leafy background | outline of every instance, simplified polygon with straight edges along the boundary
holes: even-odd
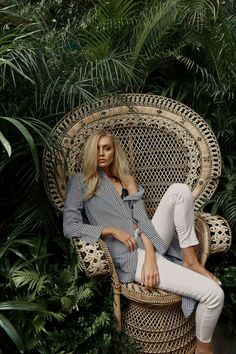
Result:
[[[211,256],[207,266],[222,279],[227,300],[221,319],[231,336],[235,336],[236,268],[236,249],[235,242],[236,220],[236,183],[235,102],[236,56],[235,52],[236,8],[234,1],[200,0],[90,0],[58,0],[26,1],[0,0],[0,140],[1,144],[0,169],[1,196],[0,251],[0,347],[3,353],[83,353],[90,354],[115,352],[124,354],[136,352],[135,345],[121,333],[115,333],[109,278],[86,279],[67,241],[62,236],[61,215],[56,214],[49,202],[44,189],[42,171],[42,154],[45,146],[55,144],[49,138],[49,131],[65,113],[82,103],[89,102],[104,95],[130,92],[151,93],[167,96],[182,102],[198,112],[214,130],[220,145],[223,161],[222,177],[213,199],[206,202],[205,210],[220,214],[230,222],[233,234],[233,244],[228,254]]]

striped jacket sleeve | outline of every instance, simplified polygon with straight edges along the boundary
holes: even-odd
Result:
[[[138,186],[138,192],[134,193],[130,195],[124,199],[130,202],[132,206],[133,218],[138,225],[140,231],[146,234],[149,238],[157,251],[161,254],[165,254],[167,250],[165,245],[161,238],[155,229],[151,221],[148,217],[145,208],[144,202],[142,198],[144,193],[144,189],[140,186]]]
[[[72,237],[76,237],[81,239],[92,244],[98,241],[102,232],[103,226],[90,225],[83,222],[82,212],[84,208],[82,186],[80,177],[77,173],[77,175],[70,177],[67,186],[66,195],[63,213],[63,231],[65,236],[69,238]]]

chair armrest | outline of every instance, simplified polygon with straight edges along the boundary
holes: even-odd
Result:
[[[113,287],[118,289],[120,286],[118,275],[108,249],[104,241],[100,239],[99,241],[94,244],[91,244],[77,238],[71,238],[71,244],[74,249],[79,257],[82,269],[83,269],[88,277],[100,275],[110,274],[112,277]]]
[[[209,244],[209,254],[224,252],[228,251],[231,245],[232,239],[232,235],[230,227],[227,221],[222,217],[218,215],[211,215],[213,214],[202,212],[200,212],[196,215],[207,224],[209,231],[208,230]]]
[[[91,244],[77,238],[71,238],[71,244],[79,258],[82,269],[83,269],[88,277],[100,275],[111,274],[112,272],[111,258],[108,251],[106,252],[104,251],[104,247],[107,247],[102,244],[104,242],[100,240],[94,244]]]
[[[205,265],[207,259],[210,253],[210,246],[211,242],[210,237],[210,229],[205,219],[199,213],[195,213],[195,229],[199,244],[196,249],[198,258],[201,264]]]
[[[121,286],[113,261],[111,257],[108,249],[104,241],[100,239],[99,241],[94,244],[90,244],[74,237],[71,241],[72,246],[75,250],[80,259],[81,265],[85,272],[88,277],[100,275],[110,274],[112,278],[113,294],[114,294],[113,301],[114,313],[116,320],[116,327],[117,331],[121,331],[121,309],[120,302]]]

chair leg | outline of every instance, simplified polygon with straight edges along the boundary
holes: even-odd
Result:
[[[114,313],[116,320],[116,330],[117,332],[121,331],[121,314],[120,297],[120,291],[117,287],[113,287],[114,294],[113,301],[113,305]]]

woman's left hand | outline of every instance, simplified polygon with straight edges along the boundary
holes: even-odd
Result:
[[[152,288],[157,286],[160,280],[159,275],[158,266],[157,266],[155,258],[151,259],[145,259],[142,269],[141,278],[141,284],[147,289]]]

